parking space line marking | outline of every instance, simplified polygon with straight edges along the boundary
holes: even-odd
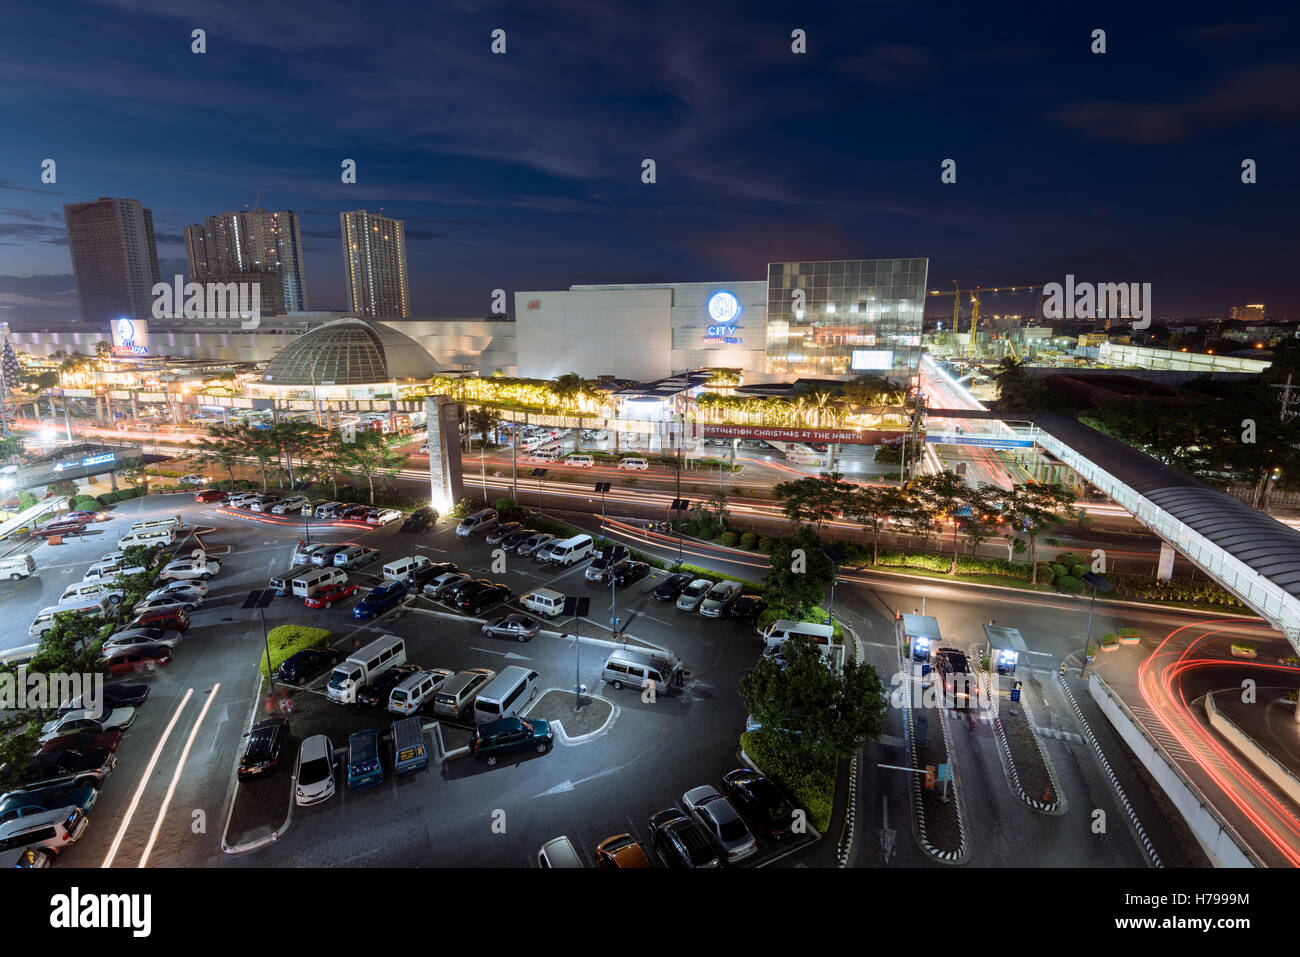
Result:
[[[174,795],[184,768],[199,730],[220,687],[219,681],[211,690],[193,726],[177,763],[175,771],[165,796],[145,849],[138,864],[139,868],[145,868]]]
[[[111,867],[114,859],[159,759],[162,751],[184,708],[193,694],[193,688],[189,688],[177,706],[158,743],[144,772],[141,777],[126,813],[123,817],[113,841],[101,867],[106,868]]]

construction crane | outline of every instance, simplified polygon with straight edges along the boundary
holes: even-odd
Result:
[[[1043,284],[1033,285],[993,287],[976,287],[966,290],[970,297],[971,311],[969,354],[974,357],[976,348],[976,333],[978,325],[981,300],[981,294],[1009,292],[1007,293],[1026,292],[1043,289]],[[960,333],[960,299],[962,292],[957,281],[953,280],[954,290],[928,290],[926,296],[954,296],[953,333]]]

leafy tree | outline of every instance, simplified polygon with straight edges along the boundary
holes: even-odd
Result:
[[[323,432],[314,423],[297,421],[288,421],[279,423],[270,430],[269,440],[277,445],[284,458],[285,466],[291,486],[296,486],[297,482],[294,465],[296,458],[301,458],[311,455],[319,446],[323,438]]]
[[[781,537],[771,539],[770,566],[763,579],[766,589],[765,596],[770,604],[787,607],[796,615],[803,616],[820,602],[834,576],[833,564],[821,553],[822,544],[815,531],[802,525],[794,537]],[[796,550],[802,550],[802,556],[795,554]]]
[[[192,444],[196,450],[196,458],[204,464],[215,465],[229,473],[232,484],[235,480],[234,465],[240,462],[244,452],[237,427],[213,426],[208,429],[208,437]]]
[[[1033,584],[1037,584],[1038,567],[1036,561],[1036,548],[1038,539],[1053,528],[1063,524],[1069,519],[1083,521],[1087,516],[1075,506],[1076,496],[1069,488],[1058,483],[1015,484],[1010,492],[1004,495],[1001,513],[1009,526],[1007,536],[1014,543],[1027,543]]]
[[[236,426],[233,431],[242,454],[256,459],[261,475],[262,492],[266,494],[268,487],[267,466],[279,456],[279,444],[274,435],[272,429],[256,429],[249,426]]]
[[[878,560],[879,536],[883,528],[892,520],[901,519],[910,514],[914,507],[911,497],[903,490],[892,486],[861,486],[849,492],[845,505],[845,514],[851,516],[871,534],[873,544],[872,565],[876,564]]]
[[[945,471],[934,475],[928,475],[915,479],[908,487],[908,492],[916,506],[916,512],[930,516],[925,527],[936,528],[941,517],[947,517],[953,525],[953,549],[950,574],[956,574],[958,555],[958,528],[963,525],[967,539],[976,547],[992,533],[994,520],[995,498],[1002,491],[993,486],[983,485],[973,489],[952,473]],[[918,514],[907,519],[916,525],[922,521]]]
[[[369,488],[369,503],[374,506],[375,479],[378,474],[382,482],[393,477],[405,461],[405,456],[390,446],[385,436],[379,432],[368,431],[356,433],[354,443],[345,443],[346,453],[346,462],[365,475]]]
[[[849,658],[840,673],[831,668],[817,645],[802,636],[794,636],[783,645],[784,670],[772,659],[762,659],[740,682],[740,693],[751,713],[789,748],[827,758],[850,757],[865,742],[877,738],[883,730],[886,711],[886,695],[876,671]]]
[[[7,459],[23,454],[25,447],[23,437],[15,433],[0,439],[0,455]]]
[[[469,410],[469,425],[470,431],[479,433],[483,442],[487,440],[489,433],[492,433],[493,443],[499,445],[499,437],[496,433],[503,419],[500,411],[494,408],[485,406]]]
[[[117,475],[133,488],[142,489],[147,493],[148,483],[148,477],[143,457],[126,459],[119,463],[115,470]]]
[[[881,445],[877,447],[873,459],[876,464],[901,465],[902,461],[902,446],[901,445]]]
[[[805,478],[775,484],[773,491],[776,497],[782,500],[782,507],[788,517],[799,525],[812,524],[819,530],[824,523],[842,513],[849,493],[854,486],[842,481],[843,474],[822,472],[818,478]]]

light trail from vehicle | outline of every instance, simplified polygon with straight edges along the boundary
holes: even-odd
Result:
[[[150,856],[173,798],[198,732],[221,686],[218,681],[211,689],[185,743],[146,846],[137,867],[142,868],[146,867]]]

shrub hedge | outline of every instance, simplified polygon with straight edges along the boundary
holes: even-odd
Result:
[[[735,546],[738,538],[737,534],[733,531],[727,531],[720,536],[719,543],[723,546],[730,547]]]
[[[1055,584],[1058,590],[1067,594],[1082,594],[1087,588],[1086,583],[1079,579],[1068,575],[1057,578]]]
[[[758,538],[754,532],[744,532],[740,538],[740,547],[747,550],[753,550],[756,546]]]
[[[741,736],[741,745],[745,752],[763,772],[772,778],[794,798],[794,802],[806,810],[810,824],[822,833],[829,827],[832,812],[836,774],[836,766],[833,760],[819,760],[793,749],[780,736],[760,729],[753,732],[744,732]]]
[[[298,625],[282,625],[271,629],[267,636],[272,668],[278,668],[283,661],[300,651],[323,645],[328,641],[330,633],[327,629]],[[267,653],[264,648],[259,657],[259,667],[264,678],[270,677],[267,665]]]

